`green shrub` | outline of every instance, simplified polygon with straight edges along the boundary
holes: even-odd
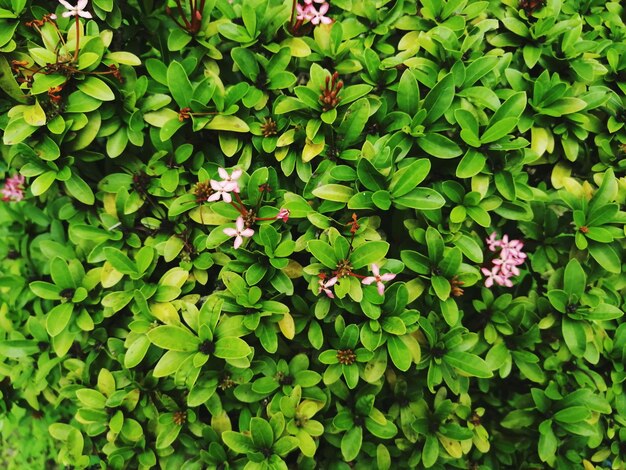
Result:
[[[39,0],[0,0],[0,176],[4,178],[0,211],[0,419],[4,468],[50,468],[52,459],[63,468],[450,469],[624,468],[626,460],[625,328],[623,322],[626,177],[626,12],[620,0],[397,0],[311,0],[301,4],[276,0],[79,0],[77,5]]]

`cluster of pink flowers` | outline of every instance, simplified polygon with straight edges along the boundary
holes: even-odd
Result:
[[[225,168],[218,168],[218,174],[222,179],[220,181],[211,179],[209,183],[213,191],[206,200],[212,202],[222,200],[234,206],[240,213],[235,222],[235,228],[226,228],[222,231],[230,237],[235,237],[234,244],[234,248],[237,249],[243,244],[245,238],[249,238],[253,236],[255,232],[250,226],[253,222],[263,220],[281,220],[287,223],[290,213],[288,209],[282,208],[275,217],[263,218],[258,217],[250,210],[245,207],[239,195],[240,189],[238,180],[242,176],[243,171],[239,169],[234,169],[230,175]],[[235,200],[232,199],[234,194]]]
[[[207,201],[217,201],[221,199],[228,203],[232,203],[232,197],[230,192],[239,193],[240,189],[237,181],[242,174],[242,170],[239,169],[235,170],[229,175],[227,171],[223,168],[219,168],[218,172],[222,180],[220,181],[214,180],[210,180],[211,188],[215,191],[212,195],[208,197]]]
[[[493,265],[491,269],[485,268],[480,269],[486,277],[485,282],[485,286],[489,288],[495,283],[500,286],[513,287],[511,277],[519,275],[520,271],[517,267],[525,262],[526,254],[522,252],[523,244],[520,240],[509,240],[508,235],[504,235],[501,240],[496,239],[497,235],[494,231],[486,240],[489,250],[495,252],[499,249],[499,257],[492,260]]]
[[[24,176],[17,174],[12,177],[6,179],[4,188],[1,191],[3,195],[3,201],[21,201],[24,197],[24,191],[23,184],[25,180]]]
[[[371,269],[373,275],[365,277],[352,273],[350,275],[360,278],[363,285],[368,285],[376,283],[378,292],[381,296],[384,295],[384,291],[385,287],[384,282],[393,280],[396,276],[396,274],[390,273],[381,274],[377,264],[372,264]],[[319,274],[319,293],[323,292],[330,298],[334,298],[334,294],[330,287],[334,286],[340,278],[336,275],[327,280],[325,274]]]
[[[296,8],[297,14],[296,19],[300,21],[310,21],[313,25],[324,24],[328,24],[332,23],[332,19],[325,16],[329,9],[329,4],[324,0],[304,0],[304,5],[297,3]],[[320,4],[319,8],[315,8],[314,2]]]

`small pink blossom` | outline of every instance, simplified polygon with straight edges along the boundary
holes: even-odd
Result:
[[[511,278],[520,274],[518,267],[525,262],[527,255],[522,252],[523,244],[520,240],[509,240],[508,235],[504,235],[501,240],[496,239],[497,235],[494,231],[486,240],[489,250],[494,252],[500,249],[498,257],[493,259],[491,269],[485,268],[480,269],[486,277],[485,282],[486,287],[491,287],[494,283],[501,286],[512,287],[513,285]]]
[[[71,5],[71,4],[64,0],[59,0],[62,6],[68,10],[62,14],[63,17],[78,16],[85,18],[92,18],[92,15],[88,12],[84,10],[88,4],[88,0],[79,0],[75,7]]]
[[[243,172],[239,169],[233,170],[232,174],[229,175],[227,171],[223,168],[218,168],[218,173],[222,179],[221,183],[224,189],[224,190],[239,193],[240,189],[237,181],[241,176]]]
[[[289,218],[290,214],[290,211],[287,209],[281,208],[276,217],[277,220],[280,219],[284,222],[287,222]]]
[[[379,295],[383,295],[385,286],[384,286],[383,282],[390,281],[394,279],[396,275],[392,273],[388,273],[381,275],[377,264],[372,264],[372,270],[373,276],[366,277],[361,281],[365,285],[369,285],[375,282],[377,283],[377,287]]]
[[[315,11],[313,16],[310,20],[312,24],[317,25],[321,23],[324,24],[329,24],[333,21],[331,18],[324,16],[329,10],[329,3],[323,3],[319,8],[319,10]]]
[[[254,236],[254,230],[250,228],[245,228],[245,223],[243,217],[239,216],[236,220],[236,228],[225,228],[223,231],[225,234],[231,237],[235,237],[234,246],[235,250],[239,248],[243,242],[243,236],[248,238]]]
[[[228,203],[232,203],[232,197],[229,190],[225,189],[224,185],[222,182],[214,180],[210,180],[210,185],[214,192],[206,200],[212,202],[217,201],[221,199]]]
[[[297,4],[296,9],[297,14],[296,19],[302,21],[309,21],[315,16],[317,12],[315,8],[309,3],[304,6]]]
[[[12,177],[6,179],[4,188],[1,191],[3,195],[3,201],[15,201],[17,202],[23,200],[24,194],[23,184],[25,180],[24,176],[17,174]]]
[[[325,282],[324,278],[320,278],[319,281],[319,293],[324,292],[330,299],[334,298],[334,294],[330,288],[336,284],[338,280],[337,276],[334,276],[327,281]]]
[[[497,235],[494,231],[486,240],[488,247],[490,251],[495,252],[497,247],[499,247],[501,242],[500,241],[496,239]]]

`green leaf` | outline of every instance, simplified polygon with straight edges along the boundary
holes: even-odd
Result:
[[[566,316],[562,317],[562,330],[563,338],[568,348],[573,355],[577,357],[583,357],[587,346],[587,343],[584,322],[574,320]]]
[[[239,359],[247,356],[253,351],[243,339],[236,337],[225,337],[218,339],[215,343],[215,350],[213,356],[228,360],[229,359]]]
[[[390,245],[384,241],[368,241],[356,247],[350,255],[350,261],[353,269],[359,269],[363,267],[368,266],[379,261],[386,256]]]
[[[419,159],[395,172],[389,185],[389,190],[394,198],[400,197],[405,195],[417,187],[429,174],[431,167],[431,161],[423,157],[423,159]]]
[[[253,417],[250,421],[250,433],[253,444],[258,450],[265,449],[271,449],[274,441],[274,434],[271,425],[263,419],[258,417]]]
[[[400,80],[397,91],[397,98],[398,108],[402,111],[412,116],[416,114],[418,110],[420,97],[418,84],[411,70],[407,69],[403,73]]]
[[[34,126],[42,126],[46,124],[46,115],[43,109],[37,100],[35,100],[35,104],[28,106],[24,108],[23,117],[24,121],[28,124]]]
[[[167,71],[167,84],[172,96],[178,105],[179,108],[184,108],[190,106],[193,90],[192,85],[183,66],[179,62],[174,60],[169,65]]]
[[[343,185],[335,184],[328,184],[317,187],[311,192],[314,196],[330,201],[338,202],[347,203],[354,194],[355,193],[354,189]]]
[[[573,257],[568,263],[565,269],[564,278],[564,290],[571,299],[573,295],[578,299],[580,299],[584,292],[586,285],[586,276],[584,270],[578,261]]]
[[[394,365],[400,370],[405,372],[408,371],[412,363],[412,355],[405,343],[398,337],[394,336],[389,336],[387,342],[387,348],[391,359]]]
[[[439,456],[439,442],[435,434],[427,434],[426,438],[422,452],[422,462],[425,468],[429,468],[433,466],[436,462]]]
[[[146,333],[150,342],[163,349],[182,352],[196,352],[200,343],[200,339],[186,329],[172,325],[161,325],[150,330]]]
[[[92,76],[88,76],[85,80],[77,83],[77,88],[87,95],[102,101],[111,101],[115,100],[115,95],[109,86],[102,80],[96,77]]]
[[[3,143],[6,145],[15,145],[23,141],[37,130],[38,127],[27,123],[23,118],[10,119],[9,123],[5,129],[3,135]]]
[[[106,258],[116,270],[123,274],[128,274],[130,275],[137,274],[137,268],[134,262],[132,262],[128,256],[118,249],[111,247],[104,247],[104,253]]]
[[[460,351],[448,351],[444,356],[444,361],[461,372],[469,376],[473,376],[483,378],[491,378],[493,375],[487,363],[481,358],[473,354]]]
[[[54,284],[49,283],[44,281],[34,281],[29,284],[30,290],[36,295],[42,299],[55,300],[60,300],[60,293],[62,290],[62,288]]]
[[[248,124],[237,116],[229,116],[217,115],[203,128],[210,130],[219,130],[235,132],[241,133],[245,133],[250,131]]]
[[[367,99],[363,98],[351,104],[346,112],[338,129],[337,128],[337,133],[344,137],[341,141],[341,147],[346,148],[360,139],[370,114],[370,105]]]
[[[590,417],[591,413],[587,407],[583,406],[573,406],[557,411],[553,416],[553,420],[564,423],[575,423],[579,422],[584,421]]]
[[[37,177],[31,184],[31,191],[34,196],[38,196],[46,192],[54,182],[56,180],[57,174],[55,171],[46,171],[46,172]]]
[[[439,209],[445,205],[445,199],[435,190],[428,188],[419,188],[419,187],[402,196],[393,198],[394,203],[400,205],[420,210],[428,210]]]
[[[457,157],[463,153],[460,147],[450,139],[440,134],[434,133],[428,133],[417,139],[418,146],[427,153],[438,158],[445,159],[449,159]]]
[[[539,434],[538,451],[540,459],[545,462],[552,460],[555,456],[557,451],[558,441],[552,429],[550,420],[546,420],[539,425],[540,436]]]
[[[363,434],[362,427],[355,425],[344,434],[341,441],[341,452],[344,459],[347,462],[355,460],[359,454],[361,449],[363,438]]]
[[[620,258],[613,248],[609,245],[596,243],[594,242],[589,245],[589,252],[591,256],[602,268],[611,273],[619,274],[621,271],[621,262]]]
[[[235,452],[242,454],[246,454],[254,452],[255,448],[251,438],[247,436],[237,432],[228,430],[223,432],[221,436],[223,441],[229,448]]]
[[[73,173],[68,180],[64,182],[65,187],[68,193],[79,201],[87,205],[93,205],[95,201],[95,197],[93,192],[90,186],[79,176],[75,173]]]
[[[308,242],[307,247],[310,253],[323,264],[327,267],[332,269],[336,269],[338,260],[336,259],[334,249],[327,243],[321,240],[312,240]]]
[[[452,73],[448,73],[445,77],[438,82],[430,91],[424,100],[423,107],[427,112],[426,118],[424,120],[424,124],[429,124],[433,123],[443,115],[450,107],[454,98],[455,90],[454,78]]]
[[[507,117],[497,121],[493,122],[485,131],[480,138],[481,143],[485,144],[493,142],[499,140],[507,135],[515,129],[520,119],[516,117]]]
[[[58,305],[51,310],[49,312],[46,319],[46,330],[50,336],[55,337],[65,330],[70,321],[74,307],[72,303],[64,303]]]
[[[451,289],[451,286],[448,280],[444,276],[433,275],[431,278],[431,282],[434,290],[438,298],[445,301],[449,297]]]

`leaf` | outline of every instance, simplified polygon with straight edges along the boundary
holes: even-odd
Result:
[[[423,157],[423,159],[419,159],[395,172],[389,185],[389,190],[393,197],[398,197],[403,196],[417,187],[429,174],[431,167],[431,161]]]
[[[553,420],[564,423],[575,423],[579,422],[584,421],[589,418],[591,413],[589,409],[585,406],[573,406],[557,411],[553,416]]]
[[[328,184],[317,187],[311,192],[314,196],[330,201],[338,202],[347,203],[354,194],[355,193],[354,189],[343,185],[335,184]]]
[[[88,205],[93,205],[95,201],[95,196],[90,186],[79,176],[75,173],[73,173],[68,180],[64,182],[64,184],[69,194],[82,203]]]
[[[424,124],[429,124],[433,123],[443,115],[450,107],[454,98],[455,90],[454,78],[452,73],[448,73],[445,77],[436,84],[430,91],[424,100],[423,107],[427,112],[426,118],[424,120]]]
[[[584,270],[577,259],[571,259],[566,266],[564,274],[564,290],[571,299],[573,295],[578,299],[580,299],[584,292],[586,285],[586,276]]]
[[[327,267],[332,269],[336,269],[338,260],[336,259],[334,249],[327,243],[321,240],[312,240],[308,242],[307,247],[310,253],[323,264]]]
[[[3,135],[3,143],[6,145],[15,145],[23,141],[37,130],[38,127],[27,123],[22,117],[19,118],[11,119],[5,129]]]
[[[248,124],[237,116],[229,116],[217,115],[203,128],[210,130],[219,130],[243,133],[251,131]]]
[[[116,270],[123,274],[128,274],[130,275],[137,274],[137,268],[135,264],[128,257],[128,256],[118,249],[111,247],[104,247],[104,253],[106,258]]]
[[[64,303],[56,306],[51,310],[49,312],[46,319],[46,330],[50,336],[55,337],[65,330],[70,321],[74,307],[72,303]]]
[[[252,350],[245,341],[237,337],[225,337],[215,341],[215,350],[213,354],[216,357],[224,359],[237,359],[247,357],[252,351]]]
[[[85,80],[77,83],[77,88],[87,95],[102,101],[111,101],[115,100],[115,95],[109,86],[102,80],[96,77],[92,76],[88,76]]]
[[[200,339],[186,329],[172,325],[161,325],[150,330],[146,333],[150,342],[163,349],[181,352],[196,352],[200,343]]]
[[[589,252],[592,257],[602,268],[609,272],[617,274],[621,273],[621,261],[618,255],[610,245],[601,244],[593,242],[589,246]]]
[[[397,97],[398,108],[402,111],[412,116],[416,114],[418,110],[420,97],[418,85],[414,75],[410,69],[406,69],[403,73],[398,84]]]
[[[463,153],[460,147],[454,142],[448,138],[438,133],[428,133],[417,139],[418,146],[427,153],[438,158],[447,159],[458,157]]]
[[[262,418],[254,417],[250,421],[250,433],[253,444],[258,449],[271,449],[274,441],[274,433],[270,424]]]
[[[483,378],[488,378],[493,376],[493,375],[487,363],[481,358],[473,354],[459,351],[448,351],[444,356],[444,360],[446,363],[467,375]]]
[[[43,109],[36,99],[34,105],[24,107],[23,118],[26,123],[33,126],[42,126],[46,124],[46,115]]]
[[[355,248],[350,255],[350,261],[353,269],[359,269],[363,267],[368,266],[379,261],[386,256],[390,246],[386,241],[368,241]]]
[[[396,204],[420,210],[428,210],[439,209],[445,205],[445,199],[435,190],[428,188],[420,188],[418,187],[405,195],[393,198],[393,202]]]
[[[364,98],[351,104],[345,113],[341,123],[336,132],[343,137],[341,144],[342,149],[348,147],[360,139],[370,114],[370,105],[368,100]]]
[[[394,365],[400,370],[405,372],[408,371],[412,363],[412,357],[410,351],[402,340],[396,336],[389,336],[387,342],[387,348],[391,359]]]
[[[344,459],[347,462],[355,460],[361,450],[363,435],[362,427],[354,425],[344,434],[341,441],[341,452]]]
[[[179,108],[189,107],[192,98],[193,88],[191,83],[183,66],[179,62],[174,60],[169,65],[167,71],[167,84],[172,96],[178,105]]]
[[[583,357],[584,354],[587,347],[587,343],[584,323],[580,321],[574,320],[566,316],[564,316],[562,320],[562,330],[563,338],[568,348],[573,355],[577,357]]]

